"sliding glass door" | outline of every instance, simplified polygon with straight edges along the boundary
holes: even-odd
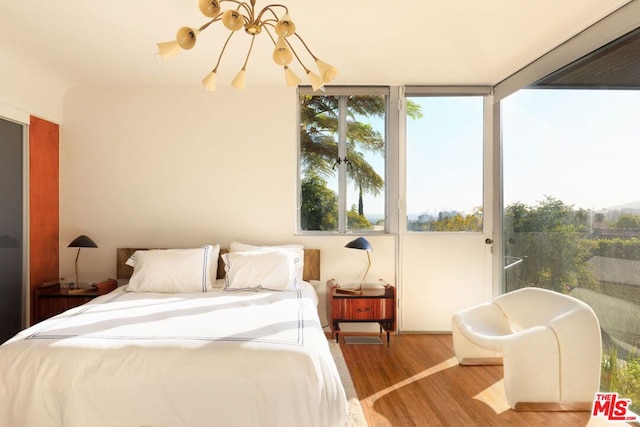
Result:
[[[23,155],[23,125],[0,119],[0,344],[19,331],[22,325],[22,307],[23,261],[22,257],[23,245]]]

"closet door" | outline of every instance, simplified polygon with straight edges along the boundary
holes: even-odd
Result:
[[[23,231],[24,227],[23,200],[24,179],[23,164],[23,125],[0,119],[0,344],[21,330],[22,325],[23,251]]]

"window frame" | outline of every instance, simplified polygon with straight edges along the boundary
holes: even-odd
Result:
[[[488,86],[404,86],[402,93],[402,105],[401,116],[403,149],[398,161],[398,169],[402,171],[402,193],[404,201],[401,207],[400,219],[398,228],[403,233],[412,233],[424,235],[437,234],[462,233],[459,231],[412,231],[408,230],[406,197],[407,199],[407,169],[406,156],[408,144],[406,122],[406,99],[412,97],[471,97],[475,96],[482,97],[483,104],[482,131],[482,176],[483,181],[481,198],[482,202],[483,216],[482,229],[477,231],[464,231],[463,233],[490,233],[493,227],[487,223],[492,217],[493,192],[487,186],[494,186],[494,177],[492,159],[494,154],[493,145],[493,89]]]
[[[311,236],[341,235],[348,234],[373,235],[388,234],[394,232],[397,227],[392,227],[390,219],[390,213],[397,210],[398,189],[397,178],[397,162],[392,167],[389,156],[398,157],[394,153],[398,148],[397,124],[398,116],[392,115],[394,100],[397,105],[397,87],[395,91],[389,86],[327,86],[322,93],[314,92],[310,86],[299,86],[297,90],[296,102],[297,120],[297,151],[296,183],[297,189],[296,212],[296,234]],[[338,226],[336,230],[327,231],[302,229],[301,209],[302,205],[302,191],[301,180],[302,176],[301,163],[301,150],[300,131],[301,119],[300,98],[307,95],[316,96],[365,96],[372,95],[385,97],[384,136],[385,140],[384,163],[384,173],[385,187],[384,191],[385,211],[385,224],[383,230],[348,230],[347,225],[347,187],[346,166],[345,162],[337,164],[338,174]],[[346,157],[346,98],[340,98],[340,104],[338,138],[338,158]],[[391,129],[396,129],[395,133]],[[395,204],[391,200],[396,200]]]

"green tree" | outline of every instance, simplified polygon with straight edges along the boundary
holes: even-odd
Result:
[[[332,230],[336,228],[338,217],[338,199],[336,194],[327,187],[327,182],[315,174],[310,173],[302,179],[301,186],[302,197],[301,212],[301,225],[303,230]]]
[[[518,288],[528,286],[537,286],[565,293],[575,286],[592,287],[596,285],[595,275],[585,262],[592,256],[591,251],[596,244],[584,238],[589,216],[579,210],[574,212],[573,207],[547,195],[545,200],[539,202],[537,206],[526,206],[519,202],[507,207],[505,214],[505,252],[507,256],[520,257],[525,260],[518,268],[518,284],[510,284],[510,288]]]
[[[355,205],[353,205],[351,209],[347,213],[347,222],[349,230],[362,230],[371,229],[374,227],[369,220],[364,216],[359,213]]]
[[[610,225],[611,228],[622,229],[640,229],[640,215],[626,214],[621,215],[614,221]]]

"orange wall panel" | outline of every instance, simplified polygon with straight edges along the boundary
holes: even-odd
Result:
[[[59,271],[59,125],[31,116],[29,132],[29,152],[30,244],[30,284],[31,306],[31,324],[35,321],[34,289],[44,282],[58,279]]]

